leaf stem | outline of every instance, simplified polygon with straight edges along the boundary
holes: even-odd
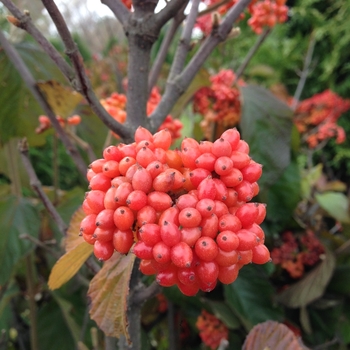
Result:
[[[30,341],[32,350],[38,350],[39,348],[38,336],[37,319],[37,307],[35,299],[35,270],[33,258],[33,253],[32,253],[26,257],[26,282],[28,298],[29,306],[30,333]]]
[[[29,177],[31,185],[36,192],[51,216],[56,223],[60,232],[66,236],[67,226],[46,194],[42,188],[41,184],[37,176],[29,158],[27,139],[23,139],[19,144],[19,150],[21,155],[22,161]]]
[[[250,49],[244,60],[240,66],[235,73],[235,79],[234,84],[236,84],[238,80],[242,75],[244,71],[257,51],[268,36],[271,32],[271,28],[265,28],[262,34],[260,35],[255,43]]]

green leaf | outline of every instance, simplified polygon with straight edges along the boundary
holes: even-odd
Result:
[[[3,84],[0,84],[0,103],[2,110],[0,117],[0,144],[5,144],[11,137],[27,137],[28,141],[31,146],[42,145],[45,141],[45,134],[35,134],[35,129],[38,125],[38,116],[43,113],[42,109],[29,91],[16,69],[10,61],[2,49],[0,52],[0,80]],[[63,81],[63,76],[48,56],[35,46],[27,43],[21,43],[14,46],[35,78],[45,80],[54,78]]]
[[[280,308],[273,304],[272,298],[274,294],[274,290],[271,284],[268,280],[268,277],[261,273],[259,266],[251,265],[247,265],[242,268],[236,281],[229,285],[224,285],[224,293],[226,301],[248,330],[257,323],[269,320],[280,320],[284,317]]]
[[[323,193],[319,193],[315,195],[315,198],[318,203],[327,213],[338,221],[345,223],[350,223],[349,206],[349,201],[346,195],[342,193],[334,192],[327,192]]]
[[[350,296],[350,283],[344,283],[344,281],[348,281],[350,274],[350,266],[337,266],[334,272],[330,282],[327,288],[327,291],[334,293]]]
[[[78,343],[80,339],[81,334],[81,330],[80,328],[72,316],[71,313],[74,307],[71,303],[63,298],[60,297],[54,293],[53,294],[53,295],[55,299],[61,310],[63,316],[72,336],[76,343]]]
[[[276,296],[276,300],[286,306],[292,308],[297,308],[305,306],[316,300],[322,296],[333,274],[335,266],[335,258],[331,252],[327,252],[322,262],[316,266],[299,281],[289,287]]]
[[[314,167],[308,170],[304,170],[302,175],[301,184],[301,193],[303,197],[304,198],[308,199],[310,197],[312,188],[313,188],[322,175],[323,165],[319,164]]]
[[[39,350],[44,350],[51,349],[49,350],[76,349],[76,345],[69,328],[63,315],[60,307],[53,299],[40,308],[38,312],[38,336]]]
[[[33,244],[27,240],[19,238],[21,234],[26,234],[37,237],[40,229],[40,220],[39,215],[36,209],[28,200],[12,196],[0,201],[0,219],[1,225],[0,246],[0,285],[6,284],[11,275],[15,264],[24,256],[34,249]]]
[[[271,186],[268,190],[262,191],[261,197],[267,205],[267,217],[270,221],[282,224],[289,222],[296,207],[300,199],[300,179],[298,166],[293,160],[284,171],[282,175],[275,184]]]
[[[90,286],[88,291],[88,295],[91,301],[90,316],[98,325],[101,330],[108,336],[118,337],[123,334],[129,341],[129,334],[127,328],[128,324],[126,315],[127,305],[127,300],[129,292],[129,282],[135,258],[135,254],[122,255],[116,252],[111,258],[105,262],[102,268],[94,277],[90,282]]]
[[[239,319],[225,302],[217,301],[206,300],[206,303],[209,305],[213,312],[215,316],[223,322],[228,328],[233,329],[239,329],[241,325]]]
[[[291,137],[293,125],[292,119],[293,113],[291,109],[267,90],[261,87],[248,85],[240,88],[242,93],[243,101],[241,120],[240,124],[242,137],[250,146],[250,154],[254,160],[264,165],[264,172],[258,184],[263,188],[272,184],[279,178],[290,163]]]

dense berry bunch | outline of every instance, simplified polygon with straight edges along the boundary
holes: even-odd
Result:
[[[270,255],[274,264],[280,264],[283,269],[287,271],[292,278],[298,278],[302,277],[307,269],[313,266],[320,261],[320,256],[326,252],[322,244],[312,230],[307,230],[301,235],[294,235],[291,231],[283,232],[282,239],[283,243],[278,248],[274,248]]]
[[[211,86],[202,88],[195,94],[193,107],[194,111],[203,115],[201,126],[206,137],[210,139],[211,133],[211,124],[215,121],[219,130],[228,128],[237,125],[239,121],[241,112],[240,93],[238,89],[234,84],[236,78],[234,72],[231,70],[221,70],[218,74],[214,75],[210,78],[211,82]],[[244,84],[242,81],[239,81],[240,86]]]
[[[258,180],[262,173],[262,167],[249,157],[249,146],[240,137],[239,132],[235,129],[226,130],[216,142],[203,141],[199,143],[191,138],[185,138],[181,145],[181,150],[169,150],[172,141],[170,131],[162,130],[153,135],[140,126],[135,133],[135,143],[128,145],[110,146],[104,150],[103,158],[93,162],[87,174],[91,191],[87,193],[83,206],[86,216],[81,224],[81,233],[87,242],[93,244],[96,257],[102,260],[108,260],[115,250],[124,254],[128,253],[131,247],[135,255],[141,259],[140,270],[147,275],[155,275],[159,284],[163,286],[177,285],[185,295],[195,295],[199,290],[210,291],[215,287],[217,280],[227,284],[236,280],[240,267],[251,262],[262,264],[270,260],[269,252],[264,244],[264,233],[260,226],[266,214],[265,204],[249,203],[259,191]]]
[[[63,128],[69,125],[73,126],[76,125],[80,124],[82,118],[78,115],[74,115],[65,119],[60,116],[55,117]],[[51,123],[50,119],[46,116],[44,115],[40,115],[38,119],[39,121],[39,125],[36,129],[35,131],[38,135],[39,134],[45,131],[51,127]]]
[[[304,134],[307,143],[310,148],[314,148],[321,142],[335,137],[337,143],[341,143],[345,141],[346,136],[343,128],[337,125],[337,121],[341,115],[350,109],[350,100],[346,100],[329,90],[323,92],[303,101],[298,105],[294,121],[300,133]]]
[[[228,329],[224,323],[220,321],[217,317],[204,310],[203,310],[197,320],[196,325],[199,331],[199,335],[203,343],[209,347],[214,350],[219,346],[222,339],[228,339]]]
[[[259,1],[254,4],[250,6],[251,12],[251,17],[248,21],[248,23],[256,34],[261,34],[264,27],[268,27],[272,28],[278,23],[284,23],[287,19],[288,8],[285,4],[286,0],[265,0],[263,1]]]

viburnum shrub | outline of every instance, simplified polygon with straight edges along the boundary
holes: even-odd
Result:
[[[248,144],[241,139],[237,129],[228,129],[214,142],[205,141],[199,142],[191,138],[186,138],[182,141],[181,150],[170,150],[172,142],[171,134],[166,128],[153,135],[145,128],[139,127],[135,133],[135,142],[131,144],[122,144],[106,147],[101,158],[91,164],[87,174],[90,190],[86,195],[83,206],[86,217],[81,221],[80,231],[86,242],[94,245],[94,255],[102,261],[108,260],[115,250],[124,255],[131,251],[141,260],[140,271],[146,275],[156,275],[157,282],[162,286],[177,285],[183,294],[193,296],[200,290],[207,292],[214,289],[218,281],[227,284],[232,283],[237,278],[239,270],[243,265],[250,263],[264,264],[270,260],[270,254],[264,243],[264,233],[260,226],[266,214],[265,204],[250,202],[259,192],[258,181],[262,173],[262,166],[250,158]]]

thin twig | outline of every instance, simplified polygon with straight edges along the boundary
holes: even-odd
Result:
[[[164,24],[168,22],[169,20],[175,16],[182,7],[183,5],[188,4],[189,0],[175,0],[177,1],[172,1],[168,2],[166,7],[165,7],[159,12],[154,16],[154,25],[160,30]]]
[[[178,45],[168,78],[169,80],[173,80],[183,69],[187,55],[190,49],[192,31],[196,21],[198,14],[198,9],[200,0],[193,0],[191,5],[191,9],[189,14],[186,19],[185,26],[184,26],[179,45]]]
[[[240,66],[235,73],[236,77],[235,78],[234,84],[236,84],[238,80],[242,75],[244,71],[250,62],[252,58],[265,40],[271,32],[271,28],[265,28],[262,34],[260,35],[255,43],[250,49],[244,60]]]
[[[316,42],[316,36],[312,32],[310,38],[310,39],[306,55],[304,61],[304,65],[302,73],[301,73],[299,82],[294,95],[293,100],[291,107],[293,111],[295,111],[299,102],[306,80],[310,72],[310,67],[312,60],[314,49]]]
[[[204,15],[208,14],[214,11],[220,7],[231,1],[232,0],[222,0],[216,3],[212,4],[205,9],[199,12],[199,17],[203,16]]]
[[[160,293],[161,289],[161,287],[155,280],[151,285],[142,289],[136,291],[133,297],[133,302],[137,304],[143,303],[147,300],[151,298]]]
[[[119,0],[101,0],[101,3],[105,5],[110,8],[110,9],[123,26],[124,25],[125,25],[127,21],[130,14],[130,13],[126,6]]]
[[[35,298],[35,278],[34,273],[35,267],[34,269],[33,253],[32,253],[26,257],[26,283],[28,299],[29,307],[30,332],[30,342],[32,350],[39,350],[38,332],[37,321],[37,306]]]
[[[80,154],[63,129],[60,125],[57,119],[55,114],[42,94],[37,86],[35,81],[32,75],[25,64],[22,59],[14,48],[7,40],[1,30],[0,32],[0,43],[3,48],[14,66],[15,66],[22,78],[33,95],[39,103],[56,131],[61,139],[66,148],[66,149],[73,159],[80,173],[85,177],[86,173],[86,165],[83,159]]]
[[[42,188],[41,183],[38,178],[32,165],[29,158],[28,145],[26,139],[23,139],[19,145],[19,149],[23,163],[29,177],[31,185],[36,192],[51,216],[56,223],[60,232],[66,236],[67,226],[48,197]]]
[[[66,130],[67,133],[77,145],[81,147],[87,153],[89,160],[90,164],[91,163],[95,160],[96,160],[96,156],[89,143],[88,143],[83,140],[77,135],[72,131],[69,129]]]
[[[22,234],[18,237],[21,239],[25,239],[30,241],[36,245],[37,246],[42,248],[52,255],[54,257],[58,260],[61,256],[61,254],[60,254],[46,245],[45,243],[30,235],[26,234]]]
[[[64,75],[70,82],[74,77],[74,71],[70,65],[66,62],[62,56],[56,49],[43,35],[34,25],[28,12],[23,12],[10,0],[1,0],[1,1],[13,15],[17,19],[14,21],[8,16],[8,20],[13,24],[22,29],[26,31],[35,38],[38,43],[59,68]]]
[[[166,33],[151,69],[148,82],[149,86],[149,93],[151,92],[153,87],[155,86],[159,76],[162,67],[169,50],[170,45],[175,36],[177,30],[180,25],[186,17],[183,10],[180,10],[177,15],[173,19],[169,28]]]
[[[180,96],[184,93],[207,58],[218,44],[227,38],[232,28],[234,23],[245,8],[249,4],[251,0],[240,0],[230,9],[222,23],[208,36],[199,49],[182,72],[182,73],[178,75],[172,80],[168,80],[165,92],[159,104],[150,117],[152,131],[157,130]]]

